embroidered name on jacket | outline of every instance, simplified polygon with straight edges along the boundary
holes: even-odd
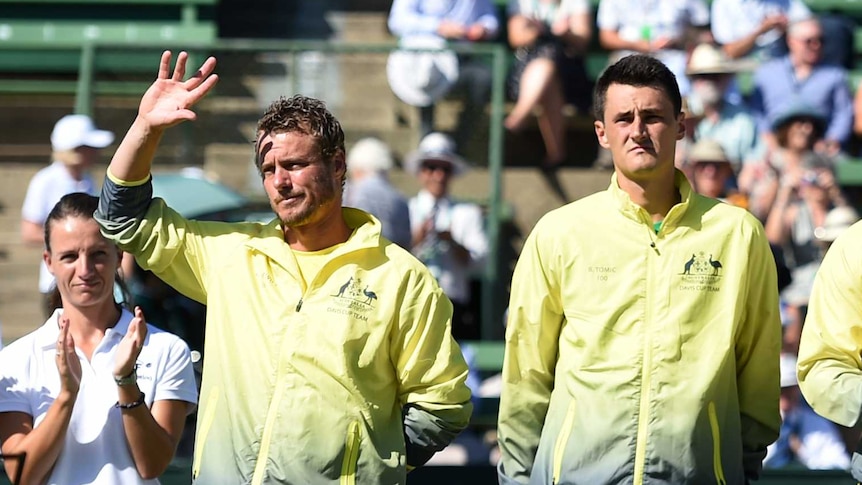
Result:
[[[373,308],[378,298],[376,292],[370,289],[368,285],[363,283],[361,278],[351,277],[339,287],[335,293],[331,295],[332,299],[331,305],[327,307],[326,312],[347,315],[353,318],[363,321],[367,321],[367,315]]]
[[[679,290],[688,291],[715,292],[720,290],[720,281],[722,277],[723,266],[719,259],[713,257],[713,254],[701,251],[693,254],[684,261],[679,263],[681,280]]]

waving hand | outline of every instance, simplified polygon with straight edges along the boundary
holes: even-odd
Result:
[[[187,52],[180,52],[177,58],[173,73],[170,72],[171,52],[166,50],[161,56],[158,77],[143,96],[139,108],[139,117],[147,121],[151,128],[164,129],[187,120],[196,120],[196,114],[190,109],[212,89],[218,80],[218,76],[213,73],[216,65],[215,57],[209,57],[192,76],[184,80],[188,56]]]

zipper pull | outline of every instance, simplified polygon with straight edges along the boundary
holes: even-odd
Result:
[[[295,310],[297,312],[299,312],[301,308],[303,303],[303,299],[301,297],[297,304]]]

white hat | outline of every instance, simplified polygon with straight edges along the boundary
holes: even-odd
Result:
[[[779,369],[780,375],[780,387],[782,388],[796,386],[798,385],[797,374],[797,360],[795,356],[789,353],[783,352],[780,355],[780,365]]]
[[[729,59],[719,47],[707,43],[703,43],[695,47],[691,53],[686,72],[687,75],[730,74],[736,73],[741,71],[750,70],[754,68],[746,63]]]
[[[83,146],[97,148],[105,148],[113,142],[114,138],[114,134],[109,131],[97,129],[89,116],[79,115],[67,115],[60,119],[55,125],[51,135],[51,140],[53,151],[65,151],[74,149]]]
[[[820,241],[831,242],[835,241],[839,235],[855,223],[860,220],[860,216],[852,207],[846,206],[836,207],[830,210],[825,217],[823,226],[815,228],[814,233],[815,237]]]
[[[454,141],[448,136],[442,133],[435,132],[427,134],[421,141],[418,148],[407,155],[404,162],[405,171],[417,175],[422,162],[430,160],[441,161],[450,163],[452,167],[452,174],[457,176],[468,170],[467,163],[456,153]]]
[[[384,141],[371,137],[367,137],[361,139],[356,142],[347,154],[346,161],[348,170],[384,171],[390,170],[394,164],[391,151]]]
[[[703,162],[718,162],[731,163],[727,156],[725,151],[719,142],[713,139],[704,138],[695,143],[691,149],[688,155],[692,163]]]
[[[459,73],[457,56],[450,50],[441,50],[434,52],[413,52],[405,50],[396,50],[389,55],[387,63],[387,77],[390,87],[396,96],[404,102],[410,105],[420,107],[430,106],[437,100],[446,95],[458,79]],[[442,49],[445,45],[445,40],[436,37],[422,36],[402,39],[400,46],[404,49]]]

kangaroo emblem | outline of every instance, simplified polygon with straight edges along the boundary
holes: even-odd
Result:
[[[363,291],[363,293],[366,297],[367,298],[365,302],[367,304],[371,304],[372,300],[376,300],[377,296],[373,291],[369,291],[367,285],[366,287]]]
[[[684,268],[684,272],[681,274],[690,274],[690,271],[691,267],[695,261],[696,257],[693,253],[692,256],[690,260],[686,262]]]
[[[353,280],[352,275],[349,280],[343,285],[340,288],[337,294],[332,296],[337,297],[343,297],[344,293],[350,285],[351,284]]]

